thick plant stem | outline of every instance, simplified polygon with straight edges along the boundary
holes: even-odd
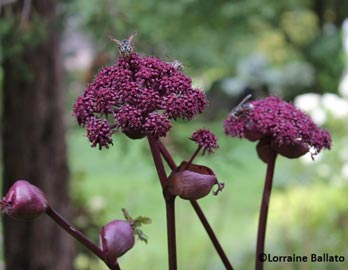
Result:
[[[215,234],[207,219],[198,202],[196,201],[190,201],[191,204],[200,220],[210,239],[215,249],[224,265],[226,269],[227,270],[233,270],[233,268],[226,255]],[[172,157],[164,145],[160,142],[159,143],[159,148],[161,153],[169,166],[174,171],[177,167]],[[199,150],[195,152],[198,153]]]
[[[160,140],[158,144],[160,151],[160,152],[166,161],[172,171],[176,170],[177,167],[175,162],[165,146],[163,144]]]
[[[114,265],[110,265],[107,263],[106,254],[83,234],[79,231],[69,222],[54,209],[52,207],[48,206],[46,210],[46,214],[51,218],[63,229],[67,232],[73,237],[81,243],[88,249],[91,251],[103,261],[106,263],[111,270],[120,270],[120,268],[118,264]]]
[[[164,193],[164,197],[166,206],[167,232],[168,250],[168,258],[169,270],[177,270],[177,264],[176,241],[175,218],[175,197]],[[155,165],[161,185],[163,189],[167,180],[165,169],[161,157],[159,144],[159,140],[151,137],[148,137],[149,144]]]
[[[177,268],[177,264],[176,243],[176,238],[175,217],[175,199],[174,197],[172,198],[167,198],[165,199],[166,203],[166,214],[167,222],[168,242],[168,252],[169,266],[169,270],[176,270]]]
[[[267,165],[267,169],[264,188],[263,193],[261,205],[260,209],[259,220],[257,239],[256,251],[255,268],[257,270],[263,270],[263,262],[262,257],[264,252],[265,240],[267,220],[268,211],[271,193],[275,164],[277,154],[273,153],[272,157],[270,157]]]
[[[215,249],[224,265],[226,269],[227,270],[233,270],[233,268],[223,249],[218,240],[213,230],[204,214],[197,201],[190,201],[192,206],[194,209],[201,222],[207,233]]]
[[[186,163],[185,169],[187,169],[192,163],[194,159],[197,155],[201,149],[202,147],[203,146],[198,146],[198,147],[194,153],[191,157],[187,164]]]
[[[156,169],[162,188],[163,188],[167,179],[167,178],[164,166],[162,161],[158,144],[158,140],[154,138],[150,137],[148,137],[148,140],[150,148],[155,165]]]

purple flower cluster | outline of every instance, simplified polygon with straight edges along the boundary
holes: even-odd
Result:
[[[252,108],[246,113],[241,113],[238,117],[231,115],[224,121],[225,134],[235,137],[246,138],[252,141],[260,140],[261,145],[268,145],[277,153],[290,158],[294,158],[303,155],[312,148],[312,155],[318,154],[324,148],[330,149],[331,143],[331,137],[328,131],[317,127],[310,117],[298,109],[292,104],[284,101],[276,96],[250,102]]]
[[[112,131],[106,119],[99,119],[95,117],[91,117],[87,123],[86,125],[87,129],[87,137],[90,141],[92,143],[92,147],[99,145],[100,150],[103,146],[107,148],[110,146],[108,145],[113,143],[111,138],[112,134]]]
[[[215,150],[219,148],[219,146],[217,143],[217,139],[215,135],[210,131],[207,129],[199,129],[193,133],[190,139],[195,142],[201,147],[203,148],[203,151],[202,155],[204,155],[206,151],[209,153],[213,153]]]
[[[115,65],[103,68],[81,96],[77,98],[73,108],[74,115],[77,120],[78,124],[87,128],[87,135],[93,146],[106,147],[112,142],[111,135],[116,131],[121,131],[131,138],[135,139],[147,136],[158,137],[164,137],[171,127],[171,119],[183,118],[190,121],[197,113],[202,113],[207,101],[204,94],[201,90],[192,88],[191,79],[173,65],[153,57],[143,57],[134,52],[124,57],[120,57]]]

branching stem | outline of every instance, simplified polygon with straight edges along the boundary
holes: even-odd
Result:
[[[46,214],[55,221],[58,225],[72,236],[81,243],[88,249],[92,252],[108,265],[109,269],[114,270],[121,270],[119,265],[118,264],[118,263],[111,265],[107,262],[106,254],[96,245],[77,229],[54,209],[52,207],[48,206],[46,210]]]
[[[226,269],[227,270],[233,270],[233,268],[226,255],[215,234],[207,219],[198,202],[196,201],[190,201],[191,204],[200,220],[208,235],[211,240],[213,245],[221,259]],[[161,153],[164,158],[169,166],[172,170],[176,170],[177,168],[175,162],[165,146],[159,141],[158,145]],[[197,149],[191,158],[191,162],[200,150],[200,148],[197,148]]]
[[[166,206],[167,232],[168,250],[168,258],[169,270],[176,270],[177,268],[176,240],[175,217],[175,196],[163,193],[164,197]],[[155,165],[161,185],[163,190],[167,179],[167,178],[163,162],[162,161],[160,151],[159,140],[151,137],[148,137],[149,144]]]

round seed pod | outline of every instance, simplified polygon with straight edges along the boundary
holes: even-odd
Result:
[[[197,200],[209,194],[214,185],[218,185],[218,189],[214,193],[215,196],[224,187],[223,183],[219,183],[213,171],[209,168],[205,166],[197,165],[193,164],[187,165],[187,162],[183,162],[178,168],[177,171],[173,172],[166,183],[165,192],[167,192],[173,196],[178,196],[183,199],[190,200]]]
[[[5,214],[18,219],[22,219],[29,220],[37,217],[46,211],[48,204],[46,197],[43,191],[37,187],[31,184],[25,180],[18,180],[12,185],[7,193],[0,203],[2,211]]]
[[[100,247],[106,254],[108,262],[112,265],[116,263],[118,258],[120,257],[133,247],[135,242],[134,232],[131,226],[127,221],[121,220],[114,220],[103,226],[99,234],[99,241]]]

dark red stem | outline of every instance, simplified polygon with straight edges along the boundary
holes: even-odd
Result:
[[[63,229],[67,232],[73,237],[81,243],[88,249],[92,252],[108,265],[109,269],[114,270],[120,270],[120,268],[118,264],[113,265],[109,265],[107,262],[106,254],[97,246],[84,235],[54,209],[52,207],[48,206],[46,210],[46,214],[51,218]]]
[[[167,179],[166,173],[162,161],[158,144],[158,139],[152,138],[153,137],[148,137],[148,140],[150,148],[155,165],[157,172],[162,188],[163,188]]]
[[[177,268],[176,240],[175,217],[175,197],[164,193],[164,197],[166,206],[167,232],[168,250],[168,258],[169,270],[176,270]],[[162,188],[163,190],[167,178],[164,166],[161,157],[159,144],[159,140],[151,137],[148,137],[149,144],[155,165]]]
[[[158,143],[158,145],[160,152],[169,166],[171,170],[173,170],[174,171],[177,167],[175,162],[165,146],[163,144],[160,140]]]
[[[199,152],[201,150],[202,146],[198,146],[196,150],[193,154],[190,159],[187,163],[184,169],[187,169]]]
[[[176,238],[175,217],[175,197],[171,197],[173,198],[167,198],[165,199],[166,203],[166,211],[167,225],[167,229],[168,235],[167,233],[168,243],[168,252],[169,266],[169,270],[176,270],[177,268],[177,264],[176,243]]]
[[[263,270],[263,261],[261,257],[264,252],[265,240],[267,220],[268,211],[271,193],[275,164],[277,154],[273,153],[268,162],[264,188],[260,210],[258,230],[257,238],[255,268],[257,270]]]
[[[190,201],[192,206],[194,209],[201,222],[207,233],[212,242],[212,243],[224,265],[227,270],[233,270],[233,268],[226,255],[216,236],[205,215],[197,201]],[[164,145],[159,141],[159,148],[161,153],[169,166],[174,171],[177,167],[172,157]],[[198,153],[200,149],[196,149],[196,153]],[[195,156],[194,154],[193,157]]]
[[[226,269],[227,270],[233,270],[233,268],[223,249],[218,240],[214,232],[202,210],[197,201],[190,201],[192,206],[194,209],[199,218],[207,233],[216,250]]]

